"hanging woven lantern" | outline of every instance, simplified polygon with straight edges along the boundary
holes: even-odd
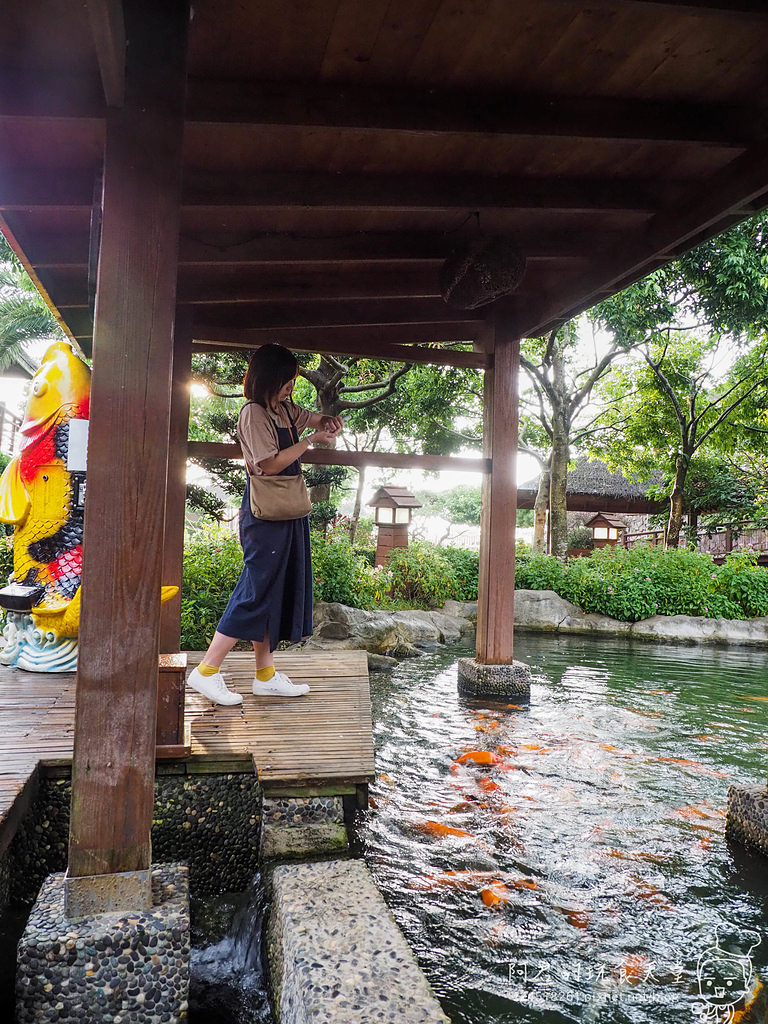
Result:
[[[457,309],[474,309],[488,304],[515,291],[521,283],[525,269],[525,258],[511,240],[497,236],[479,236],[454,250],[441,267],[439,283],[442,297],[447,304]]]

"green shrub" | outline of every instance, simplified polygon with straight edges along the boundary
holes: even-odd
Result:
[[[210,526],[203,530],[197,539],[186,546],[184,557],[181,617],[181,648],[187,650],[206,650],[243,568],[242,551],[236,538],[221,526]]]
[[[553,590],[559,593],[564,573],[564,566],[562,562],[553,556],[539,553],[535,553],[528,556],[522,556],[518,558],[516,566],[516,588],[523,589],[546,590]]]
[[[346,536],[332,531],[329,538],[313,531],[311,536],[314,596],[316,600],[341,603],[353,607],[363,608],[369,607],[377,600],[381,599],[391,583],[387,570],[372,568],[362,556],[351,547]]]
[[[734,618],[768,615],[768,571],[757,566],[755,553],[741,552],[732,554],[724,565],[718,568],[709,555],[685,549],[660,550],[652,547],[639,546],[628,550],[618,547],[608,547],[594,551],[589,557],[572,559],[563,564],[552,556],[536,555],[519,560],[516,578],[516,587],[534,589],[550,589],[585,610],[632,622],[658,614]]]
[[[567,540],[567,545],[569,549],[594,549],[594,540],[592,530],[584,525],[580,525],[572,530],[568,535]]]
[[[747,617],[768,616],[768,570],[757,565],[757,553],[749,550],[732,552],[723,565],[716,570],[717,588],[727,599],[742,609]]]
[[[441,549],[442,554],[452,568],[456,586],[455,599],[461,601],[476,601],[478,596],[479,552],[468,549],[446,546]]]
[[[414,542],[406,549],[392,549],[390,556],[390,565],[394,596],[427,607],[435,607],[456,596],[458,592],[457,580],[451,563],[439,547],[426,542]]]

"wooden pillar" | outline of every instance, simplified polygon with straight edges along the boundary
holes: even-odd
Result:
[[[485,476],[483,484],[476,659],[479,664],[507,664],[513,661],[514,577],[515,563],[516,475],[518,416],[519,339],[511,335],[502,322],[496,324],[494,368],[485,372],[485,394],[484,455],[492,459],[492,473]]]
[[[127,50],[125,106],[107,113],[103,195],[103,220],[96,299],[87,494],[67,898],[69,915],[149,903],[150,832],[153,806],[160,607],[171,385],[172,343],[176,290],[188,3],[184,0],[151,3],[129,0],[125,4]],[[86,877],[131,873],[99,886],[95,888]]]
[[[175,320],[169,441],[162,584],[182,586],[186,494],[186,471],[189,424],[192,335],[191,317],[187,308],[178,309]],[[167,653],[178,652],[180,645],[181,589],[179,594],[161,607],[160,651]]]

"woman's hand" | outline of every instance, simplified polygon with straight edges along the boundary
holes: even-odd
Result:
[[[320,430],[324,432],[329,432],[334,435],[340,432],[343,428],[344,422],[342,418],[337,416],[327,416],[322,416],[319,424]]]
[[[306,439],[311,445],[320,444],[332,444],[338,433],[334,430],[320,429],[307,437]],[[331,419],[331,417],[326,418]]]

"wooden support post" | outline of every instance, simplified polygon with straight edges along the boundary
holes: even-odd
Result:
[[[494,369],[486,372],[485,399],[484,454],[492,459],[492,472],[485,476],[483,486],[476,658],[479,664],[510,664],[513,660],[514,574],[515,564],[516,474],[518,409],[519,339],[509,335],[502,322],[496,324]]]
[[[168,462],[163,563],[163,585],[182,586],[186,490],[186,469],[189,426],[192,335],[191,321],[187,314],[187,309],[178,309],[175,321]],[[161,607],[160,650],[165,653],[178,652],[180,645],[181,588],[179,594]]]
[[[124,5],[128,40],[125,107],[109,109],[107,118],[103,194],[103,223],[97,285],[79,659],[77,689],[67,902],[69,916],[149,903],[150,832],[153,805],[161,582],[171,386],[172,344],[176,289],[188,6],[187,0],[165,0],[160,5],[131,0]],[[113,876],[97,886],[87,876]]]

